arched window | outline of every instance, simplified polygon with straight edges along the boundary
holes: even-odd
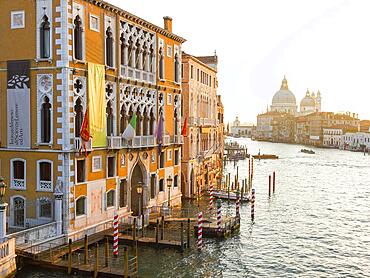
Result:
[[[80,216],[86,214],[86,198],[87,197],[83,196],[79,198],[78,198],[76,202],[76,216]]]
[[[115,204],[115,190],[111,190],[106,193],[107,203],[107,207],[113,207]]]
[[[113,35],[110,27],[108,27],[106,31],[106,62],[107,66],[112,67],[114,66],[113,51],[114,53],[113,46]]]
[[[22,197],[18,196],[12,199],[13,203],[13,209],[12,208],[11,212],[13,211],[13,225],[19,227],[24,227],[25,221],[25,205],[26,199]]]
[[[153,66],[154,56],[154,51],[153,47],[150,48],[149,57],[149,72],[153,72],[155,71]]]
[[[128,64],[129,66],[134,67],[135,62],[134,64],[133,54],[134,56],[133,49],[133,43],[131,39],[129,41],[128,53],[129,57],[128,60],[129,58]]]
[[[11,183],[10,188],[18,190],[25,190],[26,188],[26,161],[22,159],[18,158],[20,159],[15,159],[11,160]]]
[[[141,47],[139,41],[139,39],[136,44],[135,57],[136,61],[135,66],[137,69],[141,69],[141,53],[142,55],[141,51]]]
[[[53,191],[52,176],[52,162],[50,161],[38,161],[37,169],[38,171],[38,179],[37,190],[40,191],[44,191],[51,192]]]
[[[145,108],[143,115],[143,134],[144,136],[149,135],[149,118],[147,110],[147,108]]]
[[[40,57],[43,58],[49,58],[50,56],[50,24],[46,15],[44,15],[43,20],[40,27]]]
[[[41,142],[44,143],[50,143],[51,137],[51,106],[49,98],[46,95],[43,100],[43,103],[41,109]]]
[[[153,135],[154,135],[155,125],[156,121],[153,111],[153,109],[150,113],[150,133],[148,134]]]
[[[136,113],[136,136],[141,136],[142,134],[142,127],[141,129],[142,123],[142,117],[140,113],[139,109],[138,107],[138,111]]]
[[[126,47],[125,42],[124,33],[122,33],[120,38],[121,44],[120,53],[121,51],[121,65],[126,65],[125,49]]]
[[[180,82],[179,81],[179,63],[178,54],[175,55],[174,66],[174,78],[176,83]]]
[[[164,79],[164,59],[162,46],[159,50],[159,77],[160,79]]]
[[[114,134],[113,117],[113,110],[111,101],[108,101],[106,109],[107,121],[107,136],[112,136]]]
[[[52,218],[52,204],[51,200],[46,198],[43,198],[39,200],[39,217],[42,218]]]
[[[78,60],[83,60],[83,30],[81,18],[78,14],[75,18],[74,23],[74,34],[73,32],[74,38],[74,58]]]
[[[174,114],[174,135],[178,135],[178,128],[179,130],[178,125],[178,109],[175,109]]]
[[[75,115],[75,137],[80,137],[80,132],[83,120],[83,108],[81,103],[81,99],[79,98],[78,97],[75,103],[74,109]]]
[[[125,108],[124,104],[122,104],[120,112],[120,134],[124,134],[123,133],[126,128],[127,124],[127,120]]]

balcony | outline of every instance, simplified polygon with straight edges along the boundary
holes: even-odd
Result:
[[[155,73],[142,70],[133,68],[129,66],[125,65],[121,65],[121,75],[123,78],[135,80],[142,82],[146,82],[151,84],[155,84]]]
[[[118,149],[122,148],[122,138],[119,136],[107,136],[107,141],[108,149]]]
[[[199,125],[199,118],[194,117],[190,117],[189,116],[188,121],[189,126],[194,126]]]
[[[53,192],[53,188],[52,181],[46,181],[40,180],[39,183],[38,187],[38,191]]]
[[[163,145],[170,145],[171,143],[171,139],[170,135],[164,135],[163,138]]]
[[[209,126],[209,125],[213,126],[216,125],[216,120],[213,119],[203,118],[198,119],[200,120],[200,125],[204,125]]]
[[[13,178],[11,186],[11,189],[20,190],[26,190],[26,184],[24,179],[19,179]]]
[[[183,144],[184,139],[182,135],[174,135],[173,138],[172,142],[175,144]]]
[[[147,136],[136,136],[131,140],[127,140],[123,138],[121,140],[121,147],[134,148],[150,147],[154,147],[155,145],[155,136],[153,135],[149,135]]]
[[[82,143],[82,139],[79,137],[75,137],[74,140],[74,148],[75,152],[84,151],[84,147]],[[86,142],[85,146],[87,151],[92,151],[92,139],[90,138],[91,139],[87,142]]]

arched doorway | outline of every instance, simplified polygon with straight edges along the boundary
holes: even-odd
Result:
[[[13,201],[13,205],[14,221],[13,225],[19,227],[24,227],[25,219],[25,199],[21,197],[14,197]]]
[[[144,176],[145,176],[143,172],[144,166],[137,163],[134,168],[132,172],[131,179],[131,205],[132,215],[134,216],[138,216],[139,214],[139,197],[141,198],[140,203],[141,203],[141,207],[144,207],[143,200],[145,199],[143,198],[144,192],[144,182],[145,184]],[[137,191],[137,187],[140,182],[143,187],[142,194],[139,195]],[[142,214],[142,209],[141,212]]]

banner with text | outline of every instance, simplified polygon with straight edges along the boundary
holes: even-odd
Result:
[[[92,63],[88,63],[88,98],[89,120],[89,132],[92,137],[92,141],[93,147],[103,147],[107,145],[106,138],[106,115],[105,92],[105,66]]]
[[[21,148],[30,148],[30,65],[29,61],[8,61],[7,64],[7,139],[8,147]]]

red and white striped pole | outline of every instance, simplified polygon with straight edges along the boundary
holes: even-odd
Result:
[[[255,190],[253,187],[252,191],[251,200],[251,220],[254,221],[255,209]]]
[[[118,257],[118,215],[116,210],[114,213],[113,229],[114,227],[113,244],[113,252],[114,256]]]
[[[252,156],[251,167],[251,180],[253,180],[254,168],[254,159]]]
[[[202,236],[202,230],[203,216],[202,212],[199,212],[198,217],[198,250],[201,250],[203,245]]]
[[[222,216],[221,201],[219,198],[217,201],[217,228],[218,232],[221,232]]]
[[[210,189],[208,190],[210,190],[209,194],[210,192],[209,207],[209,211],[212,212],[213,208],[213,193],[214,187],[213,189],[213,184],[210,184]]]
[[[239,221],[240,217],[240,204],[239,189],[236,194],[236,217]]]

